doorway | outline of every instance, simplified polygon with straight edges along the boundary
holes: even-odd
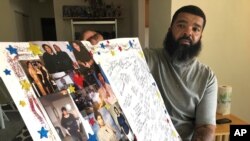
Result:
[[[55,20],[54,18],[41,18],[42,35],[43,42],[44,41],[56,41],[57,39],[56,35]]]

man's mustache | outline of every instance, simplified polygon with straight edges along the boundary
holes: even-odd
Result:
[[[187,40],[191,43],[192,43],[191,37],[189,36],[183,36],[179,38],[178,41],[182,40],[184,40],[182,39]]]

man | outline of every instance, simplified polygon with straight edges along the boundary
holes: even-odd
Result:
[[[174,125],[181,137],[183,141],[212,141],[214,138],[216,113],[217,93],[217,80],[215,74],[205,65],[199,62],[196,58],[201,49],[201,41],[202,33],[206,23],[206,19],[205,15],[201,9],[195,6],[190,5],[188,6],[184,6],[177,10],[173,17],[172,22],[165,39],[164,44],[164,48],[152,49],[144,50],[146,59],[151,72],[158,86],[164,100],[165,105]]]
[[[88,31],[83,32],[82,36],[82,40],[84,40],[88,41],[93,45],[95,45],[100,41],[104,40],[103,36],[99,33],[91,30],[86,30]]]

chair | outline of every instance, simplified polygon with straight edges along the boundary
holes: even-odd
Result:
[[[9,119],[6,114],[5,112],[16,111],[17,111],[12,100],[12,98],[11,98],[9,93],[1,77],[0,78],[0,128],[3,129],[5,128],[5,124],[4,120],[9,121]],[[12,109],[8,110],[3,110],[2,107],[4,106],[8,106],[6,105],[10,105]]]

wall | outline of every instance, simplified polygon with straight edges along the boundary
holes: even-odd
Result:
[[[1,1],[0,8],[0,18],[2,19],[0,23],[0,41],[13,41],[11,40],[15,39],[15,31],[13,27],[15,26],[14,23],[14,19],[13,14],[10,8],[10,2],[7,0],[3,0],[5,1]]]
[[[41,18],[54,18],[54,14],[53,1],[49,0],[45,0],[42,2],[37,1],[39,0],[31,0],[30,2],[31,6],[31,8],[30,6],[32,12],[30,13],[32,21],[31,29],[32,31],[32,39],[30,40],[34,40],[38,41],[42,40],[41,20]]]
[[[62,11],[62,6],[65,5],[88,5],[88,3],[83,0],[53,0],[55,20],[56,24],[57,40],[62,40],[60,41],[67,40],[72,40],[71,33],[71,29],[70,20],[63,20]],[[131,31],[132,29],[130,25],[131,21],[130,14],[131,16],[131,4],[132,0],[103,0],[103,2],[108,3],[114,3],[114,5],[121,5],[122,7],[122,18],[118,19],[118,37],[126,37],[131,36]]]
[[[164,39],[169,27],[170,24],[171,2],[170,0],[149,0],[149,47],[152,48],[162,47],[163,43],[163,39]]]
[[[0,18],[5,20],[1,20],[0,25],[0,41],[19,41],[17,33],[19,32],[17,31],[22,29],[17,29],[17,27],[21,27],[20,26],[16,24],[15,13],[16,12],[17,12],[26,16],[29,20],[29,29],[30,34],[27,41],[34,40],[42,40],[42,35],[41,31],[40,18],[43,17],[53,17],[53,7],[52,2],[48,0],[41,3],[39,1],[33,0],[2,0],[0,6]]]
[[[180,7],[184,5],[190,4],[194,4],[199,6],[205,11],[207,18],[207,24],[205,30],[203,34],[203,50],[199,58],[203,62],[208,65],[213,69],[216,74],[218,78],[219,85],[230,85],[233,87],[232,104],[231,113],[235,114],[247,121],[250,122],[250,115],[249,111],[250,103],[249,101],[250,97],[249,93],[250,89],[250,62],[249,64],[250,56],[250,39],[249,41],[250,33],[250,19],[249,17],[250,13],[249,4],[250,6],[250,1],[248,0],[233,1],[223,0],[217,1],[219,0],[181,0],[177,1],[173,0],[172,3],[172,14]]]
[[[138,37],[141,45],[143,47],[145,47],[145,0],[134,0],[136,1],[132,1],[131,11],[131,15],[132,21],[131,20],[130,25],[132,29],[132,34],[128,37]]]

